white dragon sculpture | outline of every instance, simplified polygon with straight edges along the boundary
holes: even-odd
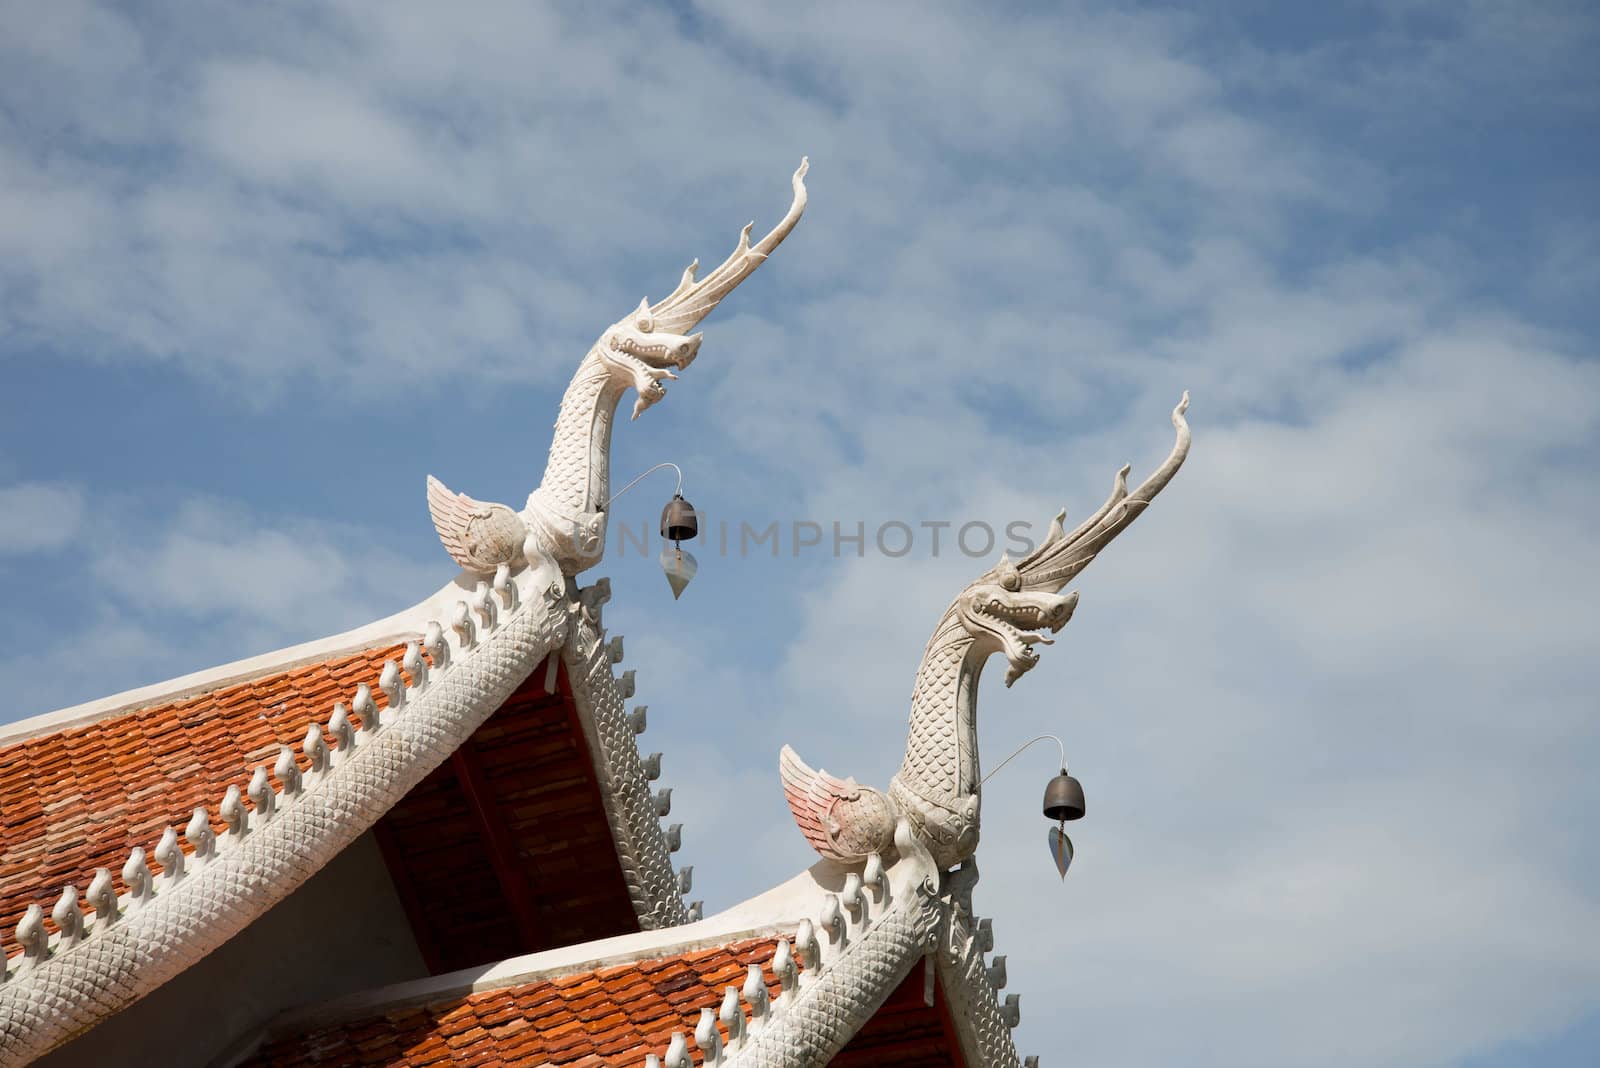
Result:
[[[598,561],[604,549],[609,495],[609,444],[616,408],[628,388],[637,392],[631,416],[635,419],[667,393],[662,381],[673,379],[697,357],[702,334],[689,333],[721,300],[758,267],[794,227],[806,207],[805,159],[793,175],[793,202],[783,219],[760,242],[750,244],[751,223],[745,227],[729,259],[697,281],[698,260],[689,265],[675,291],[653,306],[643,299],[636,310],[604,331],[579,366],[563,398],[543,479],[519,512],[504,504],[482,502],[452,491],[430,474],[427,481],[428,504],[437,532],[449,555],[467,571],[489,575],[504,563],[516,568],[537,552],[556,561],[567,576],[583,571]]]
[[[1190,433],[1184,416],[1189,400],[1186,392],[1172,414],[1177,440],[1165,461],[1132,493],[1126,488],[1127,466],[1118,473],[1112,493],[1100,509],[1069,534],[1063,528],[1064,511],[1056,517],[1043,544],[1015,564],[1005,557],[961,591],[940,619],[922,657],[913,689],[906,754],[886,793],[809,767],[789,745],[782,749],[779,770],[792,814],[807,840],[821,855],[850,864],[890,847],[898,819],[906,819],[940,867],[947,869],[973,856],[978,843],[981,782],[977,740],[977,687],[984,664],[994,652],[1006,656],[1008,687],[1039,662],[1035,645],[1053,643],[1044,631],[1058,632],[1073,615],[1079,594],[1058,592],[1143,511],[1179,470],[1189,451]]]
[[[630,855],[651,860],[649,872],[625,871],[636,906],[654,901],[657,911],[640,916],[644,926],[683,922],[679,890],[650,882],[671,873],[645,772],[631,738],[644,724],[624,725],[620,701],[627,695],[610,676],[611,659],[599,639],[599,609],[610,589],[603,579],[583,591],[570,578],[603,554],[612,417],[626,388],[640,391],[635,415],[665,395],[661,381],[693,360],[701,339],[687,332],[758,266],[795,226],[806,204],[804,160],[793,176],[793,203],[777,228],[752,247],[747,226],[728,261],[697,283],[692,264],[674,293],[609,328],[585,356],[563,401],[544,479],[522,512],[456,495],[430,479],[429,506],[446,549],[467,570],[495,575],[443,625],[434,619],[409,645],[402,667],[391,662],[376,682],[389,698],[380,714],[365,683],[356,692],[361,726],[354,729],[341,703],[327,724],[309,723],[300,758],[285,746],[275,767],[282,792],[275,793],[264,769],[250,782],[251,809],[225,798],[239,816],[222,837],[198,814],[184,833],[194,852],[186,854],[171,827],[153,854],[163,871],[153,876],[143,847],[135,848],[122,869],[126,892],[118,895],[109,868],[96,873],[87,893],[94,916],[85,918],[76,888],[68,885],[52,915],[61,930],[48,935],[38,905],[21,924],[22,953],[0,961],[0,1068],[26,1064],[160,987],[233,937],[331,861],[470,737],[552,652],[561,651],[581,698],[596,709],[598,745],[618,771],[607,813],[619,841],[631,841]]]

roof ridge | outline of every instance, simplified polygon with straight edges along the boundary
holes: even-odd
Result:
[[[447,973],[396,982],[317,1003],[285,1009],[263,1027],[268,1040],[308,1027],[330,1026],[415,1005],[523,985],[558,976],[615,967],[779,934],[797,928],[799,915],[813,907],[843,877],[840,864],[821,858],[815,864],[780,884],[713,915],[684,925],[646,930],[509,957],[493,964],[457,969]]]
[[[623,704],[637,693],[636,672],[632,668],[617,676],[614,669],[624,656],[621,635],[606,641],[602,613],[611,596],[609,579],[601,578],[579,594],[580,610],[575,615],[561,654],[567,668],[575,706],[595,767],[602,804],[634,910],[644,928],[671,927],[703,918],[703,902],[695,901],[685,907],[682,898],[692,890],[693,866],[674,867],[672,857],[682,846],[682,824],[673,823],[663,831],[660,823],[671,811],[672,788],[651,788],[661,775],[662,752],[641,757],[636,740],[647,728],[647,705],[640,704],[625,714]]]
[[[918,955],[926,957],[926,1002],[931,1005],[935,972],[945,978],[943,988],[956,1006],[956,1032],[967,1062],[993,1068],[1038,1068],[1039,1057],[1020,1058],[1010,1035],[1020,1022],[1020,995],[1010,994],[1001,1002],[996,991],[1007,984],[1005,957],[986,963],[983,956],[994,948],[992,921],[976,919],[971,907],[972,890],[978,879],[977,865],[969,861],[952,872],[941,872],[906,820],[898,822],[893,840],[899,856],[888,869],[878,852],[871,853],[857,870],[848,870],[840,890],[824,894],[816,921],[799,920],[792,942],[780,936],[770,965],[780,988],[778,999],[768,1002],[769,983],[759,965],[750,964],[743,987],[727,986],[717,1009],[703,1007],[692,1036],[705,1068],[730,1068],[787,1062],[784,1052],[818,1064],[836,1054],[875,1013]],[[685,1033],[673,1032],[663,1055],[646,1054],[643,1068],[694,1068]]]
[[[977,917],[972,907],[973,890],[979,880],[976,859],[970,859],[945,877],[945,894],[948,904],[946,951],[939,955],[937,967],[951,1008],[952,1023],[959,1040],[972,1052],[968,1062],[989,1065],[1016,1065],[1019,1057],[1010,1033],[1021,1023],[1020,994],[998,995],[1008,983],[1006,955],[995,955],[990,962],[984,958],[996,948],[992,919]],[[1035,1055],[1021,1059],[1022,1068],[1037,1068],[1040,1059]]]
[[[860,871],[849,871],[840,892],[825,894],[815,923],[809,917],[798,920],[792,941],[780,935],[768,964],[779,991],[777,998],[770,997],[771,983],[761,965],[749,964],[743,986],[728,985],[716,1009],[702,1008],[692,1036],[707,1068],[725,1066],[772,1028],[803,1012],[801,998],[818,990],[825,977],[840,970],[852,948],[894,912],[897,901],[880,854],[871,853]],[[645,1068],[693,1068],[684,1032],[673,1032],[663,1058],[652,1053],[645,1056]],[[817,938],[819,926],[825,938]]]
[[[66,730],[143,710],[154,705],[179,700],[325,659],[386,644],[415,633],[431,614],[443,615],[453,599],[473,595],[465,583],[471,576],[464,571],[424,599],[387,616],[344,631],[232,661],[0,725],[0,748]]]
[[[716,1009],[703,1008],[692,1036],[707,1066],[726,1065],[769,1033],[787,1043],[787,1033],[813,1034],[817,1009],[835,1016],[835,1038],[841,1046],[901,980],[898,966],[884,969],[882,948],[873,942],[893,917],[894,964],[910,964],[921,952],[925,920],[937,880],[923,860],[908,850],[890,867],[875,853],[852,870],[825,859],[784,883],[712,917],[684,927],[640,933],[507,959],[487,969],[464,969],[445,975],[413,980],[282,1013],[248,1042],[226,1054],[228,1064],[245,1059],[267,1042],[305,1030],[338,1025],[480,993],[675,956],[770,936],[775,940],[765,964],[748,964],[742,986],[727,985]],[[686,1031],[674,1031],[663,1057],[648,1053],[643,1064],[655,1068],[690,1068],[692,1063]],[[837,987],[847,988],[855,999],[872,1003],[865,1013],[837,1013]]]
[[[448,614],[449,628],[431,619],[421,634],[408,641],[399,665],[388,659],[375,682],[387,700],[381,709],[368,682],[359,684],[349,706],[336,701],[325,725],[309,722],[301,747],[305,769],[289,746],[281,746],[273,771],[280,785],[276,791],[265,765],[258,766],[242,793],[237,783],[230,785],[217,806],[224,830],[219,837],[204,806],[195,809],[181,836],[170,824],[148,855],[143,846],[134,846],[120,872],[128,889],[118,896],[112,871],[101,867],[91,878],[83,900],[93,909],[93,918],[86,916],[75,884],[65,886],[50,913],[58,931],[47,934],[42,906],[32,904],[14,931],[23,951],[0,962],[0,997],[23,997],[32,977],[46,975],[46,964],[74,959],[138,918],[158,927],[171,928],[153,917],[165,911],[162,903],[208,873],[237,878],[247,873],[230,872],[227,862],[267,829],[287,819],[340,781],[338,773],[374,745],[384,729],[401,721],[407,706],[454,677],[459,667],[476,662],[475,652],[503,632],[525,603],[518,579],[535,595],[534,608],[546,592],[536,590],[538,568],[515,577],[504,564],[491,582],[480,580],[468,599],[458,600]],[[7,1061],[8,1043],[31,1029],[19,1017],[0,1034],[0,1061]],[[257,893],[260,914],[288,892]],[[570,612],[569,602],[546,603],[546,615]],[[354,811],[334,809],[333,821],[348,820]],[[109,970],[102,953],[90,970]],[[147,855],[163,869],[160,876],[152,874]],[[99,1013],[117,1006],[96,1003],[89,1011]]]

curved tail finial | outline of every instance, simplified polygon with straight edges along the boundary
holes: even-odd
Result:
[[[674,292],[650,309],[657,329],[683,334],[691,330],[730,292],[754,271],[793,229],[806,207],[808,194],[804,181],[809,165],[807,158],[803,158],[792,179],[793,197],[791,205],[784,217],[766,236],[752,246],[749,240],[753,222],[743,229],[735,249],[724,262],[699,281],[693,280],[699,261],[691,264]]]
[[[1167,457],[1140,485],[1130,492],[1126,483],[1129,466],[1124,466],[1117,474],[1111,494],[1100,508],[1069,535],[1063,533],[1059,515],[1043,544],[1016,565],[1025,589],[1058,591],[1086,567],[1105,546],[1132,523],[1170,482],[1186,459],[1191,445],[1191,433],[1185,417],[1190,394],[1185,390],[1170,419],[1176,432],[1174,444]]]

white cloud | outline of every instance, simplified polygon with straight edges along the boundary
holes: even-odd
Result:
[[[1039,669],[1012,690],[986,685],[981,726],[987,760],[1041,731],[1062,731],[1091,795],[1074,874],[1053,884],[1035,810],[1046,759],[1021,761],[989,787],[979,908],[994,915],[1024,1007],[1023,1046],[1108,1063],[1438,1063],[1547,1033],[1599,1005],[1594,845],[1571,827],[1592,804],[1593,715],[1596,374],[1583,342],[1543,325],[1517,298],[1579,276],[1592,233],[1562,226],[1526,287],[1483,249],[1475,185],[1440,219],[1423,210],[1440,179],[1382,142],[1447,120],[1587,107],[1570,74],[1593,26],[1557,5],[1509,16],[1489,5],[1411,5],[1368,38],[1265,50],[1203,19],[1083,6],[1017,21],[918,7],[695,5],[686,12],[492,5],[471,16],[421,3],[253,10],[214,23],[61,4],[7,44],[30,105],[0,119],[0,329],[62,359],[166,360],[240,397],[289,380],[329,385],[415,457],[446,454],[492,483],[533,478],[555,394],[584,344],[646,291],[658,297],[691,254],[714,263],[745,219],[772,220],[796,157],[811,153],[812,208],[786,248],[708,324],[706,350],[667,401],[617,436],[619,472],[671,457],[689,468],[690,496],[737,519],[1047,519],[1063,501],[1081,517],[1126,459],[1140,476],[1168,447],[1170,405],[1191,388],[1196,452],[1166,496],[1083,576],[1079,616]],[[607,621],[626,633],[700,889],[714,909],[807,863],[772,773],[783,740],[832,770],[883,783],[898,761],[911,673],[938,612],[987,560],[735,561],[702,554],[701,578],[676,605],[646,562],[627,561]],[[132,508],[86,564],[110,603],[85,629],[50,639],[42,664],[100,658],[99,675],[51,671],[86,697],[369,620],[424,591],[373,531],[287,519],[266,500],[191,501],[167,520]],[[516,425],[484,426],[447,407],[514,381]],[[68,545],[82,510],[68,501],[47,543]]]
[[[447,559],[433,557],[423,566],[381,546],[382,533],[367,527],[261,515],[239,500],[191,499],[169,507],[115,496],[98,502],[100,524],[117,532],[117,538],[96,540],[59,572],[59,586],[92,589],[95,595],[60,618],[42,615],[28,636],[29,656],[13,664],[7,683],[7,718],[39,713],[331,634],[386,616],[431,591],[428,564],[442,582],[453,570]]]
[[[405,560],[362,542],[371,532],[333,524],[261,519],[241,502],[196,500],[182,504],[152,529],[146,516],[146,534],[127,537],[99,549],[92,560],[96,576],[111,590],[155,617],[168,613],[203,623],[230,621],[256,630],[310,638],[378,617],[405,606],[405,593],[394,589],[390,576],[407,572]]]
[[[1583,696],[1596,642],[1587,618],[1600,571],[1594,495],[1574,492],[1597,428],[1595,368],[1546,333],[1462,307],[1437,272],[1346,266],[1324,285],[1299,288],[1257,263],[1232,285],[1212,276],[1205,298],[1162,282],[1176,302],[1206,304],[1197,362],[1130,368],[1137,395],[1089,433],[1000,424],[974,405],[928,396],[906,407],[908,359],[850,365],[866,344],[810,370],[850,385],[772,400],[759,369],[737,364],[717,410],[745,405],[736,435],[777,419],[788,442],[831,420],[851,431],[848,445],[764,456],[804,491],[793,512],[814,517],[1046,519],[1062,501],[1079,517],[1101,500],[1116,462],[1131,456],[1138,479],[1170,444],[1164,414],[1176,386],[1194,384],[1195,454],[1166,495],[1083,576],[1080,613],[1041,667],[1010,691],[986,683],[980,720],[987,763],[1037,732],[1060,731],[1091,794],[1091,817],[1078,827],[1079,865],[1063,888],[1053,886],[1035,808],[1049,756],[1022,760],[989,789],[979,906],[994,915],[1025,1007],[1021,1044],[1108,1063],[1155,1064],[1202,1057],[1236,1063],[1442,1064],[1515,1038],[1534,1040],[1593,1010],[1600,972],[1583,948],[1600,936],[1600,905],[1583,878],[1596,859],[1565,835],[1543,833],[1588,797],[1584,756],[1600,742]],[[924,639],[953,593],[989,563],[951,559],[844,561],[797,580],[772,563],[767,581],[800,599],[779,671],[679,664],[683,647],[729,648],[734,631],[684,635],[671,658],[646,658],[639,674],[656,707],[723,710],[703,723],[672,723],[669,753],[694,752],[694,776],[727,775],[729,792],[681,791],[693,842],[729,842],[779,816],[742,872],[702,868],[705,892],[730,901],[802,862],[805,848],[771,798],[770,757],[785,740],[832,771],[882,785],[899,761],[907,692]],[[912,323],[913,351],[938,350],[940,334]],[[1023,363],[1017,376],[1035,390],[1059,387]],[[630,621],[635,632],[673,624],[654,615]],[[842,323],[830,306],[817,335]],[[1397,275],[1418,300],[1394,298]],[[1158,1005],[1166,1026],[1142,1026]]]
[[[81,527],[84,509],[83,493],[76,485],[24,482],[0,487],[0,553],[20,553],[58,549],[73,539]]]

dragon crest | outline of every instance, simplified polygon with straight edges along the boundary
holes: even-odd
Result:
[[[977,687],[982,668],[992,654],[1005,656],[1007,687],[1039,663],[1039,651],[1072,618],[1079,594],[1059,592],[1095,559],[1101,550],[1138,517],[1175,474],[1188,455],[1187,392],[1171,415],[1177,438],[1166,460],[1135,490],[1127,489],[1128,466],[1119,470],[1106,503],[1069,533],[1064,527],[1065,511],[1057,514],[1043,543],[1016,563],[1005,557],[963,589],[942,615],[923,654],[914,685],[905,757],[887,793],[811,768],[787,745],[780,755],[780,774],[791,811],[804,836],[821,855],[849,863],[889,847],[897,820],[905,819],[942,868],[949,868],[974,854],[979,836],[980,783],[976,722]]]
[[[483,502],[450,490],[430,474],[427,489],[429,509],[437,532],[451,558],[468,571],[488,575],[504,564],[516,569],[536,553],[554,560],[568,576],[597,564],[604,549],[609,488],[609,442],[616,406],[630,388],[637,394],[631,415],[635,419],[666,396],[664,381],[676,379],[697,357],[703,335],[689,332],[764,261],[792,230],[805,209],[807,160],[803,160],[792,178],[793,198],[786,216],[761,240],[751,245],[752,223],[742,230],[736,248],[718,268],[697,279],[698,260],[687,266],[676,289],[653,306],[645,298],[634,311],[606,329],[583,358],[563,398],[543,479],[520,511],[503,504]]]

